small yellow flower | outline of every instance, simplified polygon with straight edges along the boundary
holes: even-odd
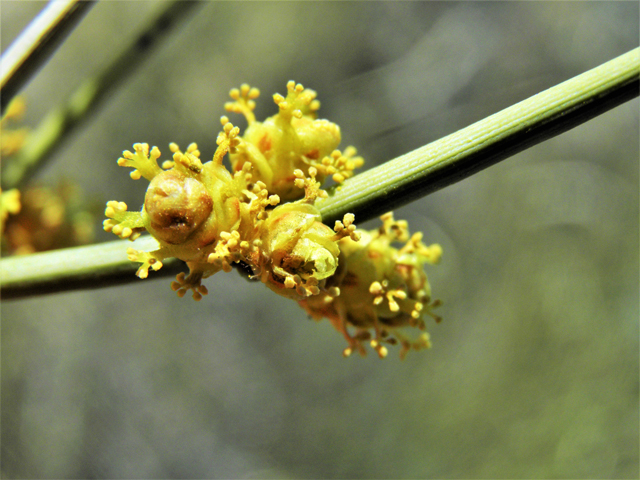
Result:
[[[334,276],[327,280],[325,289],[334,288],[339,289],[340,294],[332,297],[312,297],[301,300],[300,305],[316,320],[327,317],[349,343],[343,354],[348,357],[355,351],[365,355],[364,343],[368,342],[381,358],[387,357],[387,345],[401,344],[400,357],[404,357],[409,350],[426,348],[430,345],[426,331],[413,341],[399,330],[405,327],[412,327],[425,331],[426,325],[423,316],[428,316],[439,322],[440,318],[432,312],[441,302],[431,300],[431,289],[423,267],[425,263],[438,263],[443,249],[437,244],[426,246],[421,241],[422,236],[419,232],[410,237],[407,222],[394,220],[393,215],[389,213],[382,217],[383,223],[379,230],[353,232],[360,238],[356,243],[352,237],[342,239],[339,243],[341,254],[339,258],[340,264]],[[395,242],[406,243],[399,249],[391,246]]]
[[[287,85],[287,97],[275,93],[273,98],[279,109],[277,114],[261,122],[256,121],[253,112],[259,91],[245,84],[238,89],[232,89],[229,94],[234,101],[224,104],[227,111],[243,114],[247,120],[248,126],[236,151],[231,153],[230,158],[233,170],[240,170],[247,161],[254,169],[256,179],[265,183],[270,193],[279,195],[283,202],[302,198],[304,194],[291,173],[297,171],[308,171],[309,167],[315,168],[318,183],[323,184],[326,178],[331,177],[338,184],[353,175],[353,169],[363,166],[363,158],[355,156],[356,149],[348,146],[342,154],[337,148],[341,140],[341,135],[339,126],[327,120],[315,118],[320,105],[315,92],[291,81]]]
[[[0,157],[6,158],[18,152],[23,146],[28,133],[30,129],[25,128],[15,129],[8,129],[7,126],[13,122],[18,121],[22,118],[26,109],[26,103],[23,97],[17,96],[10,102],[4,115],[0,121]]]
[[[17,189],[12,189],[4,192],[0,191],[0,235],[4,234],[4,229],[5,223],[9,215],[11,214],[15,215],[21,210],[20,193]]]

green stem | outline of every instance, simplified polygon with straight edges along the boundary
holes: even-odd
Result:
[[[201,3],[189,1],[176,1],[168,3],[158,15],[148,23],[130,46],[94,77],[84,81],[68,100],[51,110],[25,142],[24,147],[2,167],[2,190],[21,187],[31,176],[54,152],[72,132],[76,128],[92,114],[96,112],[102,99],[106,98],[108,93],[118,87],[121,82],[130,75],[142,64],[142,60],[158,45],[161,38],[166,37],[168,33],[188,17],[188,13]]]
[[[640,49],[636,49],[603,65],[547,90],[444,138],[347,180],[343,186],[327,199],[318,204],[326,224],[330,224],[348,212],[354,212],[358,221],[366,220],[461,180],[497,162],[536,144],[570,129],[626,101],[638,96],[640,85]],[[133,282],[137,279],[133,274],[135,268],[126,258],[126,250],[131,244],[127,241],[116,241],[98,245],[43,253],[0,260],[0,287],[4,298],[17,298],[33,294],[102,286],[115,283]],[[166,266],[152,276],[158,277],[175,273]],[[144,245],[137,244],[136,249],[144,249]],[[151,242],[148,237],[137,241]]]
[[[365,221],[406,204],[463,179],[536,144],[567,131],[637,96],[640,88],[640,47],[602,65],[531,97],[450,135],[348,179],[335,194],[317,203],[326,224],[330,225],[348,212],[355,213],[358,222]]]
[[[147,236],[132,242],[125,240],[58,250],[27,255],[4,258],[0,261],[0,275],[2,299],[17,298],[34,295],[87,288],[97,288],[130,282],[138,278],[134,275],[138,266],[127,260],[127,249],[131,247],[142,250],[152,250],[157,248],[157,242],[151,237]],[[164,273],[151,278],[169,275],[175,275],[184,269],[181,261],[173,259],[164,263],[163,268],[157,273]]]
[[[74,28],[93,5],[96,1],[64,0],[65,1],[50,2],[9,47],[3,55],[0,64],[0,87],[1,91],[0,102],[2,115],[13,97],[17,94],[44,63],[51,58],[54,51]]]

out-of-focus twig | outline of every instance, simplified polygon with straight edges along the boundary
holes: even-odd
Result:
[[[2,178],[2,189],[8,189],[22,186],[37,168],[59,147],[69,134],[92,114],[96,112],[103,98],[110,92],[119,86],[121,82],[135,71],[145,57],[159,44],[159,40],[177,27],[200,2],[184,1],[174,1],[167,4],[158,15],[147,24],[132,44],[93,78],[86,79],[72,95],[69,99],[49,112],[39,125],[28,137],[23,148],[10,161],[3,165]]]
[[[55,50],[95,3],[95,1],[67,0],[51,1],[7,49],[0,60],[0,99],[1,113],[4,114],[5,108],[17,93],[24,87],[31,77],[52,55]]]
[[[349,179],[330,197],[318,205],[324,222],[329,224],[349,211],[355,213],[358,221],[363,221],[470,176],[476,172],[527,148],[568,130],[622,103],[638,96],[640,85],[640,49],[636,49],[605,64],[549,89],[444,138]],[[137,280],[133,273],[135,269],[127,259],[124,251],[131,244],[127,241],[116,241],[99,245],[54,251],[25,257],[11,258],[0,261],[0,291],[4,298],[16,298],[55,291],[94,287]],[[163,268],[151,275],[157,277],[175,272]]]

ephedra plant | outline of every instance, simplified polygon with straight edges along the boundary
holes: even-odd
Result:
[[[86,284],[124,275],[119,272],[126,258],[136,263],[139,278],[163,272],[170,257],[186,261],[190,274],[180,273],[171,286],[181,296],[190,291],[196,300],[208,292],[201,280],[221,270],[227,271],[236,266],[277,293],[295,300],[315,319],[327,317],[347,340],[346,356],[355,351],[363,353],[366,342],[383,358],[388,353],[385,344],[400,344],[400,354],[430,345],[426,332],[415,338],[401,334],[400,327],[426,328],[425,318],[438,319],[423,265],[437,262],[442,252],[437,244],[425,246],[419,233],[410,236],[406,222],[394,219],[388,211],[475,173],[526,148],[569,129],[639,94],[640,53],[637,49],[437,141],[363,173],[353,173],[363,163],[351,146],[339,151],[340,129],[335,123],[317,118],[318,105],[314,92],[294,82],[287,84],[287,96],[273,96],[279,112],[260,123],[252,112],[259,91],[246,85],[232,91],[227,111],[245,115],[249,127],[242,133],[224,116],[213,160],[202,161],[196,143],[183,148],[170,144],[171,157],[163,157],[158,147],[138,142],[117,161],[119,165],[133,168],[132,179],[144,178],[150,182],[141,211],[131,211],[126,204],[114,200],[107,203],[105,229],[124,239],[134,240],[145,230],[154,238],[139,238],[134,248],[115,243],[2,261],[4,297],[25,295],[76,286],[79,278]],[[356,230],[355,224],[382,214],[382,227],[368,232]],[[338,184],[327,193],[320,187],[329,176]],[[231,172],[222,162],[229,153]]]
[[[229,93],[234,101],[226,105],[227,110],[244,114],[249,126],[242,137],[226,116],[221,117],[223,129],[217,140],[218,147],[211,161],[202,163],[197,145],[193,142],[183,153],[177,144],[171,144],[172,158],[159,165],[160,150],[147,144],[134,144],[134,152],[125,151],[117,164],[134,169],[130,176],[136,180],[143,177],[150,182],[141,212],[130,212],[124,202],[110,201],[107,205],[104,228],[123,238],[136,239],[145,229],[158,241],[160,248],[151,252],[128,249],[128,259],[142,264],[136,274],[146,279],[150,269],[159,271],[165,258],[176,257],[186,262],[191,272],[178,274],[171,287],[181,296],[191,290],[196,301],[208,292],[201,279],[239,264],[252,278],[259,279],[275,293],[297,301],[315,319],[328,318],[349,343],[343,354],[348,357],[353,351],[365,353],[362,343],[367,340],[382,359],[388,354],[384,344],[402,344],[401,357],[411,350],[429,346],[427,333],[412,340],[401,333],[398,328],[407,326],[425,330],[424,315],[439,319],[431,310],[439,303],[431,300],[430,286],[423,269],[423,264],[439,262],[442,251],[438,244],[428,246],[422,243],[420,232],[410,236],[406,222],[395,221],[390,213],[383,217],[383,224],[377,231],[363,232],[356,230],[353,213],[348,213],[331,228],[322,223],[322,215],[315,205],[316,201],[329,195],[319,187],[329,176],[341,186],[363,162],[353,147],[337,151],[341,139],[340,128],[330,121],[316,118],[319,105],[315,92],[291,81],[287,85],[287,96],[273,95],[279,112],[263,122],[256,121],[253,111],[259,91],[245,84]],[[233,174],[221,162],[228,151]],[[391,246],[391,242],[404,242],[400,250]]]

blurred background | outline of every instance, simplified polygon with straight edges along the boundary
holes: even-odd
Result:
[[[296,304],[232,273],[216,275],[205,282],[211,293],[200,302],[178,298],[169,288],[170,278],[148,279],[123,286],[2,302],[2,475],[12,478],[638,478],[639,106],[637,98],[575,129],[395,212],[430,243],[439,242],[445,249],[442,264],[427,270],[444,322],[428,325],[434,348],[398,359],[396,348],[383,362],[376,356],[342,358],[345,342],[326,320],[315,324]],[[344,145],[355,144],[369,168],[426,144],[639,46],[638,2],[341,2],[245,3],[206,3],[160,46],[38,174],[35,182],[52,185],[63,179],[77,183],[91,201],[142,205],[146,182],[133,182],[115,160],[136,141],[157,145],[168,159],[168,142],[199,144],[203,159],[212,157],[228,90],[246,82],[261,88],[256,117],[261,119],[276,112],[271,96],[293,79],[318,92],[321,116],[341,125]],[[126,46],[163,5],[159,2],[103,2],[98,3],[23,92],[28,106],[23,124],[34,128],[45,113]],[[3,51],[45,4],[39,2],[1,2],[1,38]],[[116,238],[99,230],[98,242]],[[376,220],[359,226],[375,228]]]

